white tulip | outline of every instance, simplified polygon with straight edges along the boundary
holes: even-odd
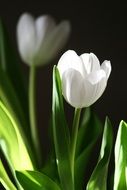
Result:
[[[67,102],[76,108],[80,108],[87,107],[91,105],[101,96],[105,89],[107,84],[107,81],[109,77],[111,70],[111,66],[110,61],[104,61],[100,67],[100,65],[99,61],[95,54],[91,53],[85,53],[80,56],[77,55],[75,51],[71,50],[69,50],[63,54],[58,63],[58,68],[60,75],[62,83],[62,87],[63,95]]]
[[[68,21],[64,21],[62,22],[58,25],[56,25],[55,21],[48,15],[41,16],[39,17],[35,20],[30,14],[26,13],[22,15],[21,16],[17,25],[17,36],[18,46],[21,57],[24,62],[30,65],[31,64],[39,65],[44,64],[48,62],[56,56],[56,55],[62,48],[67,41],[70,31],[70,25]]]

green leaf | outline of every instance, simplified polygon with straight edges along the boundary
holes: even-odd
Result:
[[[127,189],[127,124],[123,121],[121,121],[119,127],[116,140],[115,147],[115,167],[114,184],[114,190],[123,190]]]
[[[54,66],[53,73],[53,103],[52,107],[53,133],[54,143],[55,149],[56,159],[58,170],[60,180],[61,184],[63,190],[73,190],[74,187],[71,169],[70,156],[70,152],[69,148],[70,144],[69,132],[65,117],[64,112],[63,103],[63,99],[61,89],[61,83],[58,70],[57,70],[56,66]]]
[[[60,190],[59,186],[47,176],[43,174],[36,171],[18,171],[17,170],[16,175],[20,183],[24,189],[25,190]]]
[[[85,145],[86,148],[87,145],[85,143],[89,143],[87,142],[84,143],[84,140],[86,141],[87,140],[83,137],[86,136],[86,132],[90,121],[94,122],[93,121],[93,120],[90,119],[92,114],[90,107],[87,108],[82,110],[82,114],[81,121],[79,129],[77,141],[76,152],[76,156],[77,158],[79,154],[83,151]]]
[[[11,111],[13,110],[19,118],[20,121],[23,125],[25,131],[27,130],[29,125],[28,108],[28,101],[27,94],[26,94],[24,86],[23,81],[20,65],[18,64],[16,60],[11,46],[9,42],[10,42],[6,29],[1,19],[0,22],[0,97],[5,104],[9,107],[9,110],[11,107]]]
[[[19,63],[17,63],[16,57],[14,53],[13,48],[12,49],[8,33],[5,26],[4,25],[3,21],[0,18],[0,66],[3,71],[4,72],[6,73],[9,79],[13,85],[14,88],[21,103],[21,107],[22,105],[23,107],[24,112],[28,111],[27,103],[27,96],[26,91],[24,85],[24,81],[23,77],[22,70]]]
[[[24,170],[28,169],[29,170],[33,170],[33,166],[27,149],[28,147],[29,148],[27,144],[27,148],[26,148],[25,142],[26,144],[26,140],[21,130],[19,132],[19,129],[16,122],[15,121],[11,116],[9,112],[3,104],[4,103],[0,102],[0,146],[8,162],[13,173],[14,176],[15,172],[14,170]]]
[[[100,153],[99,159],[97,164],[95,168],[87,185],[87,190],[107,190],[107,182],[108,166],[109,162],[112,148],[113,140],[112,127],[110,122],[108,118],[106,118],[104,130],[103,135],[102,143]]]
[[[2,100],[13,116],[14,117],[16,117],[22,125],[22,128],[23,126],[25,131],[26,131],[25,127],[27,126],[26,121],[23,114],[22,110],[20,106],[20,103],[16,95],[12,85],[11,84],[8,78],[5,73],[1,70],[1,67],[0,70],[0,99]]]
[[[95,138],[96,136],[96,141],[98,137],[101,133],[102,131],[102,124],[101,122],[96,115],[92,110],[91,107],[87,107],[89,108],[84,109],[82,114],[80,126],[78,134],[77,144],[76,151],[76,157],[77,157],[83,152],[85,148],[87,148],[94,136]]]
[[[59,179],[57,167],[55,155],[54,154],[56,153],[50,153],[48,156],[48,158],[44,166],[41,171],[48,176],[53,180],[57,182],[59,182]]]
[[[75,171],[75,183],[76,189],[80,189],[79,190],[83,188],[83,183],[85,174],[85,170],[87,166],[91,155],[91,151],[92,151],[95,144],[102,131],[102,125],[100,121],[96,115],[92,112],[91,108],[86,108],[83,112],[82,118],[78,134],[77,144],[76,151]]]
[[[6,171],[3,165],[1,159],[0,162],[0,181],[2,185],[3,185],[6,190],[16,190],[16,188],[11,181],[7,173],[6,172]]]
[[[55,153],[53,138],[53,130],[52,123],[53,125],[52,118],[51,116],[49,122],[48,134],[48,138],[49,150],[46,161],[42,169],[41,168],[42,173],[43,173],[48,176],[54,181],[59,182],[58,170],[57,167]]]

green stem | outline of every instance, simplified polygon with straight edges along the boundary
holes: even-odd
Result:
[[[41,162],[41,156],[40,147],[38,134],[37,130],[36,115],[35,97],[35,93],[36,89],[35,90],[36,86],[35,84],[36,74],[36,69],[34,65],[32,64],[30,68],[29,81],[29,114],[30,120],[31,134],[33,142],[35,152],[37,156],[38,159],[38,163],[40,166]]]
[[[76,147],[77,141],[78,131],[80,118],[81,110],[80,108],[76,109],[75,110],[73,122],[72,130],[72,134],[71,149],[71,166],[72,172],[73,182],[74,180],[74,175],[75,161],[75,157]]]

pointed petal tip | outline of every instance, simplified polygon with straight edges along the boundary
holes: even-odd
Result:
[[[69,21],[68,20],[64,20],[59,24],[59,28],[60,26],[62,30],[69,35],[71,31],[71,25]]]
[[[111,62],[107,60],[106,60],[102,63],[101,68],[102,69],[105,71],[107,78],[108,79],[110,75],[112,69],[111,64]]]
[[[98,62],[100,64],[98,57],[93,53],[91,51],[90,55],[93,59],[93,61]]]
[[[42,21],[48,24],[49,22],[49,24],[53,24],[55,27],[56,24],[55,19],[50,15],[46,14],[44,15],[39,15],[41,16],[37,17],[36,22],[38,22],[38,20],[41,20],[42,23]]]
[[[59,60],[57,67],[59,69],[61,77],[63,75],[64,71],[69,69],[70,68],[76,69],[80,64],[80,61],[77,54],[74,50],[69,50],[67,51],[63,54]]]
[[[19,18],[19,21],[23,19],[24,20],[25,19],[34,18],[29,12],[25,12],[21,14]]]
[[[106,66],[111,67],[111,61],[107,60],[106,61]]]

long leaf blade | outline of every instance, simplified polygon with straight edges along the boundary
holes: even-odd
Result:
[[[115,146],[115,167],[114,184],[114,190],[120,190],[127,189],[127,125],[124,121],[120,121],[122,122],[120,123],[117,135]]]
[[[24,86],[23,75],[21,69],[20,64],[17,63],[16,57],[14,54],[13,49],[11,46],[11,45],[8,33],[4,24],[1,18],[0,21],[0,66],[1,70],[5,73],[8,78],[13,86],[14,89],[16,94],[19,99],[20,103],[21,102],[20,106],[22,107],[23,111],[26,115],[26,118],[28,115],[27,96],[26,91]]]
[[[70,160],[69,143],[69,133],[64,113],[63,103],[63,99],[61,89],[61,83],[59,75],[59,73],[56,67],[54,67],[53,72],[53,104],[52,108],[53,126],[53,132],[55,151],[56,155],[56,159],[58,170],[59,176],[63,190],[65,189],[68,190],[72,189],[73,190],[74,186],[72,176]]]
[[[25,143],[25,138],[23,138],[21,131],[19,131],[17,124],[13,118],[11,116],[9,112],[3,104],[4,103],[0,102],[0,146],[10,166],[13,173],[14,175],[15,171],[15,170],[19,170],[28,169],[33,170],[33,166],[27,149]]]
[[[8,108],[12,115],[18,119],[22,126],[22,129],[23,127],[25,132],[26,130],[26,125],[27,127],[26,121],[24,117],[23,111],[22,110],[20,106],[20,103],[17,97],[13,87],[12,84],[11,84],[9,79],[6,75],[2,70],[0,67],[0,98],[4,103]]]
[[[43,174],[36,171],[18,171],[17,170],[16,175],[20,183],[24,189],[25,190],[34,190],[32,189],[37,190],[60,190],[59,186],[47,176]]]
[[[75,171],[75,181],[76,189],[82,189],[83,187],[85,172],[87,166],[91,155],[91,153],[96,142],[102,131],[102,125],[100,121],[96,115],[95,115],[91,109],[92,108],[85,108],[87,109],[83,112],[82,119],[79,130],[78,137],[76,152],[76,156]]]
[[[11,181],[3,165],[1,159],[0,161],[0,181],[3,186],[4,186],[6,190],[16,190],[16,188]]]
[[[110,158],[112,147],[112,131],[112,127],[110,122],[108,118],[106,118],[104,130],[103,135],[102,143],[100,153],[99,159],[97,164],[89,181],[87,185],[87,190],[106,190],[107,188],[107,180],[108,166]]]

